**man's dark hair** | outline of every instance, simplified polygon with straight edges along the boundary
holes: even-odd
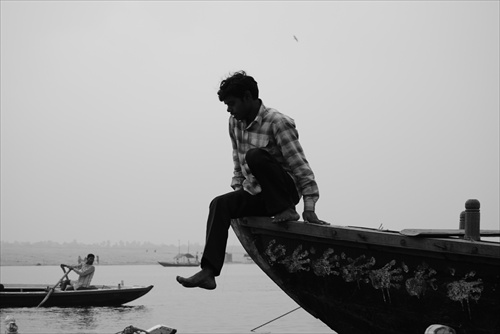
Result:
[[[92,257],[90,258],[95,258],[94,254],[90,253],[87,255],[87,258]]]
[[[246,91],[249,91],[253,99],[259,99],[259,92],[257,83],[253,77],[247,75],[245,71],[240,71],[233,74],[229,77],[225,79],[221,82],[219,91],[217,92],[220,102],[224,101],[227,97],[231,96],[242,99]]]

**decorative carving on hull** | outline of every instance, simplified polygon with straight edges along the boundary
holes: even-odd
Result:
[[[422,299],[430,291],[436,291],[441,287],[447,288],[446,294],[449,299],[461,303],[464,310],[467,310],[470,316],[470,301],[478,303],[483,290],[482,279],[475,278],[476,274],[473,270],[462,279],[457,280],[454,276],[456,269],[448,268],[446,275],[450,279],[440,283],[436,277],[438,272],[427,264],[423,262],[413,268],[409,268],[404,262],[399,262],[394,259],[377,267],[377,258],[363,254],[353,259],[344,252],[338,254],[331,248],[327,248],[322,254],[318,254],[315,248],[306,249],[302,244],[290,251],[282,244],[278,244],[275,238],[268,243],[263,256],[271,266],[282,265],[288,273],[292,274],[309,271],[319,277],[335,277],[340,278],[347,283],[355,283],[359,289],[362,284],[370,285],[373,289],[381,291],[382,298],[385,303],[391,303],[391,290],[399,290],[405,292],[410,296]]]

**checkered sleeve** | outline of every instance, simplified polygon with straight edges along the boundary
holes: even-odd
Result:
[[[241,189],[244,178],[239,160],[238,153],[237,141],[236,140],[234,128],[234,124],[230,118],[229,127],[229,134],[231,139],[232,149],[232,156],[234,165],[233,178],[232,176],[231,186],[234,190]]]
[[[315,211],[315,204],[319,198],[319,192],[317,184],[315,180],[314,174],[306,158],[302,147],[299,141],[298,131],[296,129],[294,121],[290,118],[283,117],[274,123],[274,134],[278,145],[281,149],[282,155],[289,166],[300,190],[303,197],[304,205],[304,210],[309,211]]]

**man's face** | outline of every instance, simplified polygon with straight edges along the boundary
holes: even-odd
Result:
[[[94,260],[94,257],[88,257],[86,261],[87,264],[93,264]]]
[[[227,111],[235,118],[240,121],[245,120],[248,116],[251,110],[251,105],[246,97],[242,98],[244,99],[234,97],[232,96],[228,96],[224,101],[224,105],[225,103],[227,107]]]

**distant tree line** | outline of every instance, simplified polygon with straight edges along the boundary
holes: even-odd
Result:
[[[128,241],[124,241],[112,242],[108,240],[96,243],[84,243],[74,240],[71,242],[63,242],[63,243],[52,241],[24,242],[17,241],[11,242],[1,241],[1,246],[7,246],[38,247],[62,247],[60,248],[69,247],[94,248],[129,248],[148,249],[155,250],[153,249],[173,248],[177,249],[179,245],[167,244],[155,244],[150,242]],[[190,249],[194,250],[202,248],[199,244],[189,244]],[[181,245],[185,249],[188,245]]]

